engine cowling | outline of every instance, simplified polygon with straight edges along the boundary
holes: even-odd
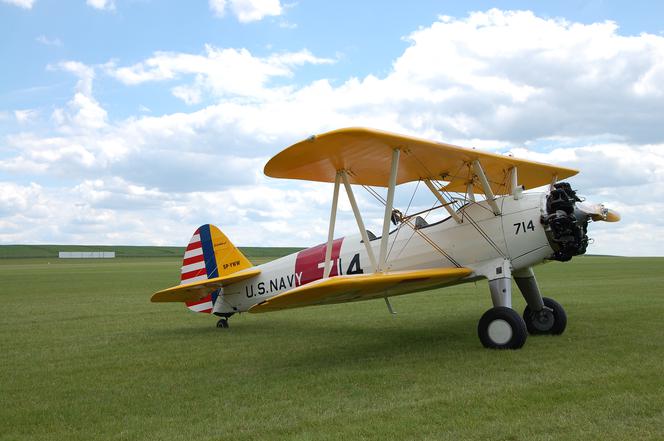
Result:
[[[587,232],[589,216],[576,208],[576,203],[581,201],[568,182],[555,183],[546,201],[546,210],[547,214],[542,216],[541,221],[544,226],[550,244],[554,251],[550,259],[561,261],[568,261],[574,256],[585,254],[589,242]]]

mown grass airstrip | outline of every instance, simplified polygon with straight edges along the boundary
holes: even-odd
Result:
[[[476,335],[477,319],[491,305],[485,282],[392,299],[399,316],[390,318],[382,301],[309,308],[262,315],[233,316],[230,330],[217,329],[211,316],[190,313],[178,304],[150,304],[149,297],[154,291],[176,283],[180,262],[178,258],[122,259],[103,261],[59,261],[55,259],[0,259],[0,339],[2,346],[0,369],[0,440],[271,440],[407,439],[426,440],[587,440],[664,440],[664,258],[583,257],[566,264],[553,263],[536,268],[543,290],[566,306],[570,324],[561,337],[530,337],[522,351],[493,351],[482,349]],[[516,309],[522,310],[523,301],[515,296]]]

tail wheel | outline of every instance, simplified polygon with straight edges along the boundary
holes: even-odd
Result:
[[[484,347],[495,349],[519,349],[524,345],[527,337],[527,332],[526,325],[521,316],[511,308],[503,307],[495,307],[485,312],[478,324],[478,335]]]
[[[552,335],[559,335],[563,333],[566,327],[567,321],[567,317],[565,311],[561,305],[551,298],[543,297],[544,309],[540,311],[535,312],[528,306],[524,309],[523,318],[529,333],[535,335],[549,334]]]
[[[228,328],[229,326],[228,321],[226,318],[222,318],[217,322],[216,327],[219,328]]]

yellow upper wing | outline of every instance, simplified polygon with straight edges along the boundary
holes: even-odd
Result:
[[[472,270],[465,268],[438,268],[433,269],[339,276],[323,279],[295,288],[271,298],[250,308],[249,312],[265,312],[307,306],[337,303],[383,297],[432,288],[453,282],[471,274]]]
[[[180,285],[165,289],[155,293],[151,298],[151,302],[189,302],[201,299],[213,291],[221,287],[253,277],[261,273],[261,270],[256,268],[245,269],[231,274],[187,284]]]
[[[577,174],[577,170],[480,151],[366,128],[345,128],[310,137],[285,149],[273,157],[266,165],[264,171],[267,176],[325,182],[334,182],[337,170],[346,170],[351,183],[376,186],[388,186],[392,150],[398,148],[402,151],[397,176],[397,184],[426,179],[448,181],[447,191],[465,191],[468,182],[474,180],[474,191],[479,194],[483,193],[481,185],[474,179],[470,164],[476,159],[480,161],[494,193],[500,195],[509,193],[509,174],[512,167],[516,166],[518,171],[518,183],[528,189],[550,184],[554,176],[561,180]]]

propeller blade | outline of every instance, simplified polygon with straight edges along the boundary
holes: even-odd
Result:
[[[597,221],[616,222],[620,221],[621,217],[619,213],[613,210],[607,208],[602,204],[589,204],[581,202],[576,203],[576,208],[583,213],[590,217],[593,221]]]
[[[621,215],[617,212],[613,210],[609,209],[608,208],[606,216],[605,221],[610,222],[617,222],[621,220]]]

